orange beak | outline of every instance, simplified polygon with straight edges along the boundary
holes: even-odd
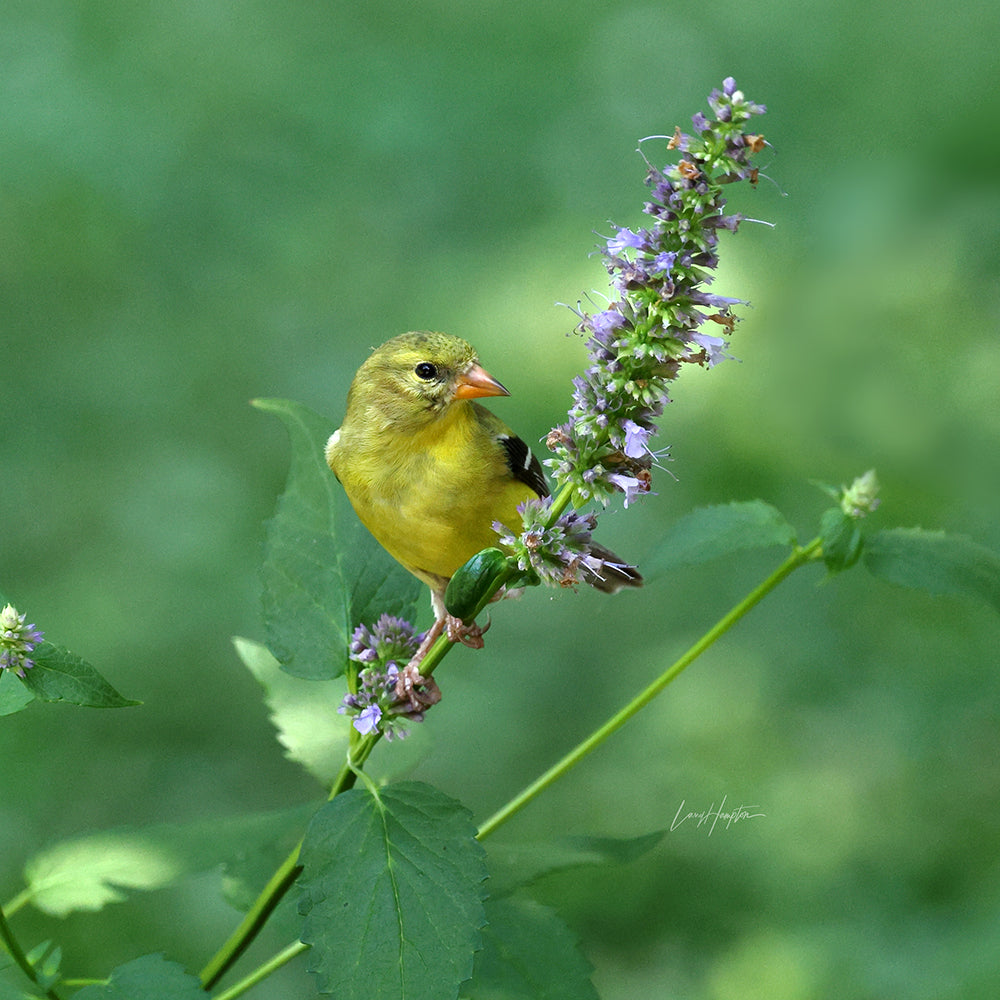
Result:
[[[492,396],[505,396],[510,395],[509,391],[498,381],[488,374],[482,367],[476,364],[458,378],[454,396],[459,399],[467,399]]]

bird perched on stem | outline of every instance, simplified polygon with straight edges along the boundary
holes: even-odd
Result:
[[[430,587],[436,622],[408,669],[407,691],[419,682],[418,661],[446,627],[450,639],[480,648],[482,630],[448,616],[443,595],[451,576],[476,553],[499,542],[492,525],[496,520],[518,534],[521,522],[518,505],[529,498],[548,496],[549,489],[539,463],[525,443],[475,398],[510,395],[507,389],[483,369],[473,348],[464,340],[443,333],[405,333],[376,348],[359,369],[349,390],[344,421],[327,443],[326,458],[361,521],[393,558]],[[638,572],[603,547],[590,547],[599,569],[586,574],[587,582],[606,593],[643,583]]]

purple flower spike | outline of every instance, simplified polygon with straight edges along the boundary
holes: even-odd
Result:
[[[744,216],[725,212],[724,187],[736,180],[757,181],[751,157],[766,146],[761,135],[748,132],[748,122],[766,108],[747,100],[731,76],[707,98],[714,119],[700,112],[692,117],[693,136],[676,129],[666,145],[679,159],[661,169],[649,163],[646,183],[652,195],[642,209],[652,224],[646,228],[613,225],[614,233],[600,249],[616,300],[594,315],[581,313],[577,331],[587,336],[589,362],[584,375],[575,379],[569,421],[549,434],[547,441],[555,457],[548,462],[560,487],[572,486],[574,507],[595,499],[606,504],[612,496],[623,493],[626,507],[649,488],[650,467],[655,463],[648,442],[654,430],[653,421],[670,401],[669,386],[687,363],[711,367],[729,358],[728,341],[739,318],[731,312],[734,306],[747,304],[740,298],[707,292],[718,262],[719,231],[736,232]]]

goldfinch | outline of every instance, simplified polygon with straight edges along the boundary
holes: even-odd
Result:
[[[375,349],[359,369],[349,390],[344,421],[325,446],[326,461],[341,484],[360,520],[389,554],[430,588],[436,617],[435,638],[448,620],[443,598],[450,576],[478,551],[498,544],[494,520],[517,532],[521,523],[517,505],[530,498],[548,496],[549,489],[539,463],[525,443],[475,398],[510,395],[506,388],[482,368],[474,348],[463,340],[443,333],[416,332],[400,335]],[[602,591],[613,592],[624,586],[641,586],[641,575],[607,550],[597,547],[593,552],[605,565],[587,581]],[[474,632],[469,645],[483,645]]]

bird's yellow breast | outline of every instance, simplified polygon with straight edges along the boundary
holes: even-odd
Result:
[[[497,543],[494,520],[515,528],[521,523],[516,506],[535,493],[512,475],[496,438],[497,425],[506,430],[491,413],[471,402],[454,403],[443,417],[412,433],[358,434],[345,424],[328,450],[328,459],[361,521],[391,555],[434,590],[440,590],[453,573],[476,552]],[[493,446],[484,449],[484,439]]]

